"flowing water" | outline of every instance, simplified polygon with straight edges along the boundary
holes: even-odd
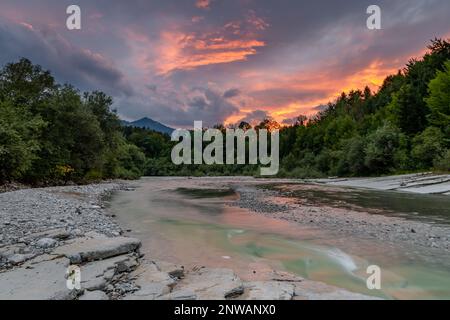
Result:
[[[130,235],[140,238],[143,243],[142,251],[150,258],[181,264],[188,268],[199,266],[232,268],[243,280],[269,280],[272,270],[290,272],[312,280],[320,281],[353,291],[389,299],[450,299],[450,257],[429,250],[357,238],[347,237],[331,232],[261,215],[229,205],[239,197],[229,187],[230,181],[223,179],[206,180],[181,178],[143,178],[138,183],[138,188],[134,191],[119,192],[111,200],[110,209],[117,217],[124,229],[132,229]],[[368,290],[366,284],[366,267],[373,264],[380,266],[382,273],[382,290]],[[389,215],[397,212],[403,215],[410,210],[411,200],[404,202],[401,194],[397,202],[395,192],[384,205],[389,207]],[[364,197],[358,199],[359,190],[347,190],[341,196],[344,204],[355,205],[351,198],[360,207],[365,206]],[[339,194],[327,195],[317,191],[308,195],[308,201],[339,202]],[[431,202],[431,212],[437,207],[434,218],[444,219],[449,217],[444,197],[442,206]],[[367,206],[379,209],[372,201],[380,195],[376,192],[364,191],[367,201]],[[416,202],[428,205],[420,196],[414,196]],[[413,216],[422,216],[416,207]],[[235,181],[238,185],[246,181]],[[401,207],[403,201],[407,207]]]

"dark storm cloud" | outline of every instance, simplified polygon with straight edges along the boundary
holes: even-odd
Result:
[[[226,98],[232,98],[237,96],[242,92],[238,89],[234,88],[235,89],[230,89],[224,92],[223,97]]]
[[[261,104],[270,100],[272,104],[278,105],[282,105],[290,103],[294,101],[305,100],[311,100],[319,98],[325,95],[329,94],[329,88],[313,88],[309,89],[293,88],[272,88],[270,89],[254,91],[250,92],[251,96],[255,98]]]
[[[247,113],[246,116],[239,120],[237,123],[238,124],[241,122],[246,122],[252,125],[254,125],[258,124],[264,120],[267,119],[272,119],[272,118],[266,111],[262,110],[254,110],[254,111]]]
[[[131,86],[127,83],[123,74],[107,59],[86,49],[82,49],[74,46],[56,33],[50,29],[44,30],[35,29],[32,25],[7,23],[0,18],[0,43],[2,43],[2,49],[0,52],[0,61],[3,63],[15,61],[21,57],[27,58],[35,63],[43,65],[45,68],[49,68],[59,81],[68,82],[73,84],[82,89],[87,90],[99,88],[110,94],[123,94],[128,96],[133,93]]]

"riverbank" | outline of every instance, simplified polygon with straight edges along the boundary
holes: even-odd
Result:
[[[254,270],[250,277],[241,278],[234,268],[236,260],[226,256],[219,259],[225,267],[217,267],[201,257],[194,267],[182,260],[176,263],[157,258],[158,254],[146,246],[147,242],[113,214],[114,210],[108,207],[110,195],[116,192],[130,194],[145,181],[132,182],[117,182],[80,186],[68,186],[17,190],[0,194],[0,299],[289,299],[373,299],[367,296],[315,281],[308,280],[289,272],[268,268],[259,269],[258,265],[240,266],[249,271]],[[193,199],[181,203],[185,210],[190,210],[186,205],[193,206],[206,214],[217,214],[222,210],[215,197],[226,196],[232,215],[240,207],[250,211],[238,213],[246,217],[253,214],[300,225],[306,233],[310,229],[320,230],[320,234],[328,234],[339,247],[339,241],[366,241],[369,246],[375,241],[388,248],[401,247],[404,255],[411,257],[421,250],[429,253],[428,263],[434,264],[434,257],[446,257],[450,249],[450,226],[391,215],[380,209],[344,201],[352,198],[344,196],[356,192],[347,186],[328,185],[328,181],[297,181],[281,179],[256,179],[244,177],[211,178],[147,178],[154,182],[144,194],[153,196],[155,186],[160,186],[166,202],[156,195],[152,206],[160,206],[161,211],[174,209],[166,203],[168,193]],[[71,264],[81,267],[81,290],[67,290],[65,274]],[[343,193],[343,200],[328,202],[323,200],[332,193]],[[212,198],[203,208],[198,201],[203,196]],[[435,181],[445,181],[445,177],[433,177]],[[392,177],[396,182],[406,177]],[[147,234],[151,239],[157,235]],[[416,176],[422,181],[425,176]],[[227,190],[234,190],[237,196]],[[393,194],[389,191],[383,197]]]
[[[303,184],[281,183],[269,186],[266,183],[242,186],[236,186],[236,191],[241,195],[234,205],[268,216],[334,232],[340,236],[345,235],[359,238],[379,240],[391,244],[402,244],[435,250],[437,255],[442,254],[448,255],[450,251],[450,225],[418,216],[417,212],[406,212],[393,216],[389,211],[378,208],[361,207],[351,202],[347,203],[343,200],[315,202],[308,198],[308,194],[316,192],[320,194],[335,193],[345,193],[349,190],[343,187]]]
[[[124,237],[124,233],[104,209],[104,200],[114,191],[127,189],[124,182],[91,185],[24,189],[0,194],[0,288],[1,286],[0,299],[116,299],[126,294],[129,281],[127,275],[138,266],[140,240]],[[70,265],[81,266],[82,272],[81,288],[77,290],[68,290],[66,283],[66,274]]]
[[[149,256],[143,257],[140,252],[141,240],[127,236],[105,207],[104,199],[117,190],[134,190],[130,184],[121,182],[79,186],[68,186],[18,190],[0,194],[0,288],[0,299],[69,299],[92,300],[125,299],[306,299],[373,299],[373,298],[314,281],[310,281],[288,273],[273,272],[266,281],[242,281],[231,269],[199,267],[187,270],[183,266],[156,260]],[[80,289],[69,290],[66,283],[69,265],[80,267],[81,277]]]
[[[135,192],[119,193],[112,199],[111,208],[121,226],[134,230],[129,234],[142,240],[143,245],[141,250],[147,257],[184,265],[187,271],[199,267],[232,269],[244,282],[271,280],[273,270],[287,272],[312,280],[322,282],[359,293],[394,299],[449,298],[450,261],[447,248],[449,225],[449,197],[442,195],[423,195],[393,191],[376,191],[308,183],[283,179],[257,179],[245,177],[211,177],[195,178],[173,177],[147,177],[136,183],[138,187]],[[378,293],[367,289],[365,282],[367,278],[366,268],[374,263],[383,269],[383,290]]]
[[[323,184],[335,186],[339,186],[370,189],[381,190],[400,191],[405,192],[423,194],[439,194],[450,195],[450,174],[435,174],[431,172],[421,173],[380,177],[358,178],[339,178],[317,179],[308,179],[306,182]]]

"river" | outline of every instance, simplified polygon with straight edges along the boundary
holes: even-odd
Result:
[[[109,210],[116,215],[119,223],[124,229],[129,229],[129,235],[142,239],[142,251],[147,257],[179,264],[189,268],[199,266],[232,268],[243,280],[268,280],[273,270],[288,272],[313,280],[319,281],[356,292],[388,299],[450,299],[450,257],[442,253],[401,243],[393,243],[345,235],[337,232],[301,224],[274,216],[263,215],[232,205],[239,197],[230,186],[246,184],[246,179],[236,180],[224,178],[200,179],[176,178],[144,178],[137,182],[135,191],[120,191],[111,198]],[[324,204],[343,207],[356,206],[378,214],[395,215],[432,223],[447,224],[450,220],[448,196],[439,197],[349,189],[341,193],[316,190],[300,196],[317,205]],[[381,266],[382,274],[382,290],[369,290],[366,285],[367,274],[366,270],[369,265]],[[277,187],[279,183],[275,182],[270,186]],[[301,197],[291,193],[289,197]]]

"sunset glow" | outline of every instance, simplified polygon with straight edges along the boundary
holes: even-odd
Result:
[[[79,0],[83,15],[83,29],[75,32],[67,30],[64,25],[65,11],[64,4],[49,0],[33,5],[26,1],[4,0],[0,14],[0,38],[14,39],[3,48],[0,57],[2,64],[19,58],[27,51],[30,59],[53,72],[60,81],[73,83],[82,90],[100,89],[113,96],[117,110],[122,118],[131,119],[147,116],[172,126],[189,126],[193,120],[203,120],[206,126],[221,123],[233,124],[241,120],[260,121],[265,117],[274,119],[281,123],[300,114],[313,115],[325,104],[336,99],[342,91],[361,89],[367,86],[376,92],[386,76],[397,72],[409,59],[420,55],[423,47],[434,37],[450,35],[448,16],[443,9],[449,2],[434,1],[428,5],[421,1],[412,1],[413,10],[406,12],[400,3],[387,2],[383,4],[383,30],[368,30],[365,25],[367,4],[360,1],[347,1],[344,5],[322,0],[313,4],[302,1],[247,1],[194,0],[181,2],[155,1],[130,7],[121,1],[111,1],[108,6]]]

